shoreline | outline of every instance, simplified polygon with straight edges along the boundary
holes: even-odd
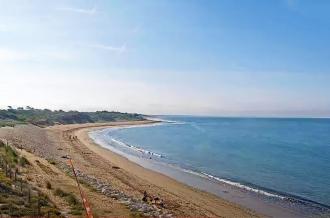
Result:
[[[117,155],[124,157],[125,159],[154,172],[159,173],[186,185],[215,195],[220,198],[239,205],[257,212],[258,214],[262,214],[267,216],[284,217],[309,217],[316,214],[312,214],[319,208],[321,211],[323,205],[316,202],[310,201],[307,199],[302,199],[274,191],[269,193],[267,189],[259,188],[257,189],[252,186],[246,186],[246,185],[228,180],[221,179],[205,173],[200,173],[188,170],[182,168],[178,169],[178,172],[173,172],[177,169],[172,169],[168,172],[168,168],[160,166],[154,163],[150,163],[151,160],[143,160],[143,158],[138,158],[123,152],[119,151],[103,142],[96,140],[96,138],[91,136],[92,133],[104,131],[109,128],[90,129],[86,130],[84,134],[87,134],[93,141],[92,143]],[[147,126],[153,126],[148,124],[146,125],[131,126],[125,127],[117,126],[112,128],[131,128]],[[311,203],[311,205],[303,205],[306,203]],[[182,174],[190,174],[188,176]],[[202,178],[196,178],[197,176]]]
[[[106,160],[126,171],[130,175],[128,176],[138,177],[150,185],[157,187],[173,194],[181,199],[186,200],[192,204],[201,211],[206,210],[210,214],[206,216],[227,217],[262,217],[263,215],[257,213],[250,209],[241,206],[237,204],[221,198],[211,193],[206,192],[190,186],[161,173],[151,170],[131,161],[125,157],[118,154],[94,142],[89,136],[89,132],[108,128],[128,126],[136,125],[136,123],[130,123],[132,124],[106,125],[101,125],[81,127],[75,128],[70,130],[70,134],[76,136],[79,141],[90,150]],[[158,123],[157,121],[148,121],[142,124],[149,124]],[[191,209],[190,206],[185,209]],[[205,216],[207,213],[204,213]],[[141,125],[141,123],[137,124]]]
[[[97,138],[105,135],[109,135],[115,129],[122,129],[144,127],[142,128],[157,126],[170,123],[176,124],[176,121],[159,120],[155,120],[160,122],[148,124],[136,125],[122,126],[118,126],[96,130],[89,131],[89,137],[92,138],[95,143],[104,148],[109,149],[117,154],[125,157],[129,159],[130,156],[133,156],[133,159],[140,159],[148,161],[153,161],[160,162],[174,168],[214,181],[227,184],[233,186],[252,192],[269,197],[277,199],[285,200],[298,201],[302,203],[309,203],[314,205],[317,207],[323,207],[330,210],[330,206],[325,204],[295,195],[287,193],[264,187],[258,186],[254,184],[223,177],[218,177],[207,172],[199,171],[192,168],[182,166],[177,163],[172,163],[167,159],[166,155],[160,154],[155,152],[151,150],[146,150],[143,148],[135,146],[114,138],[100,140]],[[121,148],[114,147],[113,143],[109,143],[109,141],[115,142]],[[143,161],[130,160],[139,164],[140,161],[144,168]],[[141,154],[141,157],[135,157],[135,153]],[[126,150],[133,150],[129,153],[126,153]],[[124,151],[119,149],[124,147]],[[154,171],[156,169],[150,169]]]

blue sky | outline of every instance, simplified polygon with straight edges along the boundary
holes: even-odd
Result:
[[[107,109],[152,114],[188,114],[236,116],[330,116],[330,13],[330,1],[284,0],[251,0],[247,1],[229,0],[140,0],[132,1],[90,0],[86,1],[0,0],[0,66],[1,72],[0,107],[28,105],[41,108],[91,110]]]

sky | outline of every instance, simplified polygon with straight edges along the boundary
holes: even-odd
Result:
[[[111,110],[149,114],[176,114],[218,116],[297,116],[330,117],[330,0],[288,0],[120,0],[0,0],[0,107],[4,108],[9,105],[16,107],[29,105],[38,108],[90,111],[99,110]]]

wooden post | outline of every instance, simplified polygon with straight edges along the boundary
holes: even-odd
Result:
[[[13,207],[12,209],[12,203],[10,203],[9,206],[9,214],[10,216],[14,213],[12,211]]]
[[[14,181],[17,181],[17,175],[18,169],[16,167],[14,174]]]
[[[4,160],[5,164],[5,175],[8,176],[8,168],[6,160],[5,162]]]
[[[39,218],[40,214],[40,195],[38,191],[37,200],[37,215]]]
[[[29,187],[28,189],[28,202],[30,205],[31,201],[31,191]]]

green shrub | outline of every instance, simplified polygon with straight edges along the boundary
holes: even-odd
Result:
[[[82,211],[79,207],[79,209],[72,209],[70,212],[71,215],[82,215]]]
[[[69,193],[65,192],[59,188],[57,188],[54,192],[55,195],[60,197],[64,198],[65,201],[70,205],[71,209],[70,214],[75,215],[81,215],[83,210],[82,203],[77,199],[73,193]]]
[[[63,197],[67,196],[67,193],[66,193],[62,190],[60,188],[56,188],[55,192],[54,193],[55,196]]]
[[[47,159],[47,160],[50,164],[55,165],[57,163],[52,159]]]
[[[74,206],[72,205],[77,205],[79,203],[77,199],[74,197],[76,196],[74,196],[71,194],[66,197],[66,201],[71,205]]]
[[[5,149],[6,154],[9,155],[9,156],[14,158],[18,156],[17,155],[13,148],[9,146],[6,146]]]
[[[18,164],[23,167],[27,166],[25,165],[30,165],[29,161],[23,156],[21,156],[18,161]]]

